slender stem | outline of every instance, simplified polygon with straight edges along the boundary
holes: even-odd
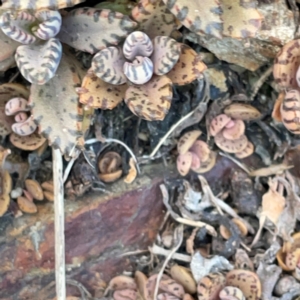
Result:
[[[66,300],[66,289],[65,266],[65,247],[64,224],[64,192],[63,179],[62,168],[63,170],[62,156],[60,150],[52,148],[53,168],[54,195],[54,206],[55,220],[54,224],[55,226],[55,270],[56,290],[56,294],[57,300]]]

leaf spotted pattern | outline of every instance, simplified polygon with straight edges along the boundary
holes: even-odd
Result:
[[[78,101],[78,96],[75,90],[75,88],[80,86],[81,80],[81,74],[79,74],[75,58],[70,55],[63,54],[62,59],[55,76],[44,85],[40,85],[32,84],[31,89],[31,93],[29,103],[32,107],[32,113],[34,120],[40,127],[40,131],[48,140],[50,145],[61,150],[61,152],[69,155],[82,136],[82,121],[83,117],[81,111]]]
[[[221,18],[222,10],[219,0],[195,0],[191,1],[181,0],[163,0],[167,7],[183,25],[189,29],[197,34],[202,35],[206,34],[221,38],[222,34],[223,26]]]
[[[67,7],[71,7],[77,4],[84,2],[86,0],[2,0],[2,6],[1,8],[17,10],[36,10],[43,9],[43,8],[56,10],[57,9],[61,9]]]
[[[145,84],[140,86],[130,86],[126,91],[125,98],[125,102],[131,111],[136,115],[150,121],[157,120],[163,120],[165,116],[168,112],[171,104],[172,96],[172,83],[170,79],[166,76],[153,76],[151,80]]]
[[[93,54],[111,45],[116,45],[130,33],[137,26],[136,22],[132,21],[128,16],[124,16],[123,14],[104,9],[86,8],[80,8],[71,11],[67,15],[63,17],[61,29],[57,37],[63,42],[73,47],[78,50],[84,51]],[[105,32],[105,35],[101,36],[100,32]]]
[[[56,38],[48,39],[45,44],[40,45],[23,45],[18,47],[15,56],[16,62],[19,69],[21,73],[29,82],[42,85],[49,80],[54,76],[60,61],[61,57],[62,50],[62,46],[60,42]]]

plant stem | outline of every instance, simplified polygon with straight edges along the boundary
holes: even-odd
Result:
[[[63,179],[62,168],[63,170],[62,156],[59,149],[52,148],[53,168],[54,195],[54,202],[55,224],[54,228],[55,230],[55,272],[56,290],[56,294],[57,300],[66,300],[66,289],[65,266],[65,247],[64,224],[64,192]]]

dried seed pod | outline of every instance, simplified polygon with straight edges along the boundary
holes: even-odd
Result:
[[[46,181],[41,184],[41,186],[44,191],[48,191],[54,193],[54,188],[53,181],[51,180],[47,181]]]
[[[25,197],[21,196],[17,198],[18,208],[19,206],[20,210],[26,213],[35,213],[37,212],[37,208],[35,204],[31,201]]]
[[[123,290],[118,290],[113,293],[113,299],[116,300],[136,300],[137,298],[137,292],[135,290],[129,289],[121,289]]]
[[[43,191],[41,186],[36,180],[30,179],[26,179],[25,181],[25,185],[26,189],[32,196],[35,200],[43,200],[44,198]]]
[[[49,191],[43,191],[44,198],[49,201],[54,202],[54,193]]]
[[[212,120],[210,124],[210,128],[209,129],[211,136],[216,136],[216,134],[220,132],[230,121],[231,123],[231,118],[229,117],[225,114],[221,114],[212,119]]]
[[[134,58],[139,56],[144,57],[148,57],[152,54],[153,50],[153,45],[149,37],[144,33],[140,31],[135,31],[130,34],[129,34],[124,43],[123,48],[123,53],[125,57],[129,60],[133,60]]]
[[[220,300],[246,300],[246,298],[244,296],[242,291],[236,287],[230,286],[228,286],[221,290],[221,291],[219,295]]]
[[[295,134],[300,134],[300,92],[297,90],[291,90],[286,93],[286,94],[280,109],[281,117],[282,117],[282,121],[285,127],[291,132]]]
[[[246,148],[244,148],[241,152],[235,153],[235,156],[240,159],[246,158],[247,157],[253,154],[254,152],[254,145],[248,140]]]
[[[211,273],[199,280],[197,287],[198,300],[216,300],[220,292],[225,286],[226,279],[224,275],[221,273]]]
[[[148,57],[136,56],[132,63],[129,62],[125,62],[123,66],[123,71],[126,77],[133,83],[139,85],[141,85],[148,82],[151,78],[153,74],[153,64],[151,60]]]
[[[224,109],[224,113],[229,117],[235,119],[239,119],[244,121],[248,121],[257,119],[261,117],[261,113],[254,107],[248,104],[242,103],[232,103]]]
[[[256,300],[261,298],[262,290],[261,283],[259,277],[253,272],[246,270],[241,270],[235,269],[230,271],[229,271],[226,276],[226,284],[227,286],[231,286],[239,288],[243,293],[247,300]]]
[[[181,266],[177,265],[175,265],[171,267],[170,272],[172,278],[177,282],[182,285],[184,289],[187,293],[194,294],[196,293],[197,289],[196,283],[192,275],[190,270]]]
[[[198,130],[194,130],[184,134],[179,140],[177,144],[177,149],[179,154],[185,154],[192,146],[196,141],[198,137],[202,134],[202,132]]]
[[[244,135],[243,135],[239,138],[235,140],[229,140],[224,137],[222,132],[219,132],[215,137],[215,142],[218,147],[224,151],[230,153],[238,153],[242,151],[247,147],[248,141],[247,137]]]
[[[243,121],[238,119],[236,120],[232,120],[233,122],[232,126],[231,126],[228,128],[225,127],[222,131],[225,138],[229,140],[235,140],[239,138],[244,134],[245,130],[245,125]]]

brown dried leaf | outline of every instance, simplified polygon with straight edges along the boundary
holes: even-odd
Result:
[[[46,139],[42,136],[39,133],[35,132],[29,135],[25,136],[20,136],[13,132],[13,133],[10,134],[9,138],[11,143],[16,147],[23,150],[28,151],[33,151],[37,149],[42,145],[45,143]]]
[[[205,64],[201,61],[200,56],[190,47],[184,44],[180,44],[181,48],[181,54],[178,61],[173,68],[167,75],[171,79],[173,83],[179,85],[183,85],[188,84],[201,76],[203,71],[207,68]]]
[[[73,149],[78,143],[79,138],[82,138],[82,116],[80,113],[80,107],[78,101],[78,96],[75,90],[75,88],[80,86],[81,80],[80,74],[73,56],[63,54],[61,62],[57,70],[56,76],[50,80],[44,85],[38,85],[32,84],[29,102],[33,107],[32,112],[34,120],[40,127],[40,131],[48,140],[50,145],[60,149],[62,153],[69,155]]]
[[[226,285],[227,285],[239,288],[243,293],[247,300],[255,300],[260,299],[262,292],[261,283],[259,278],[254,272],[246,270],[236,269],[227,273],[226,278]]]
[[[169,11],[164,3],[160,0],[140,0],[137,6],[134,7],[132,11],[132,18],[140,24],[139,29],[144,32],[152,39],[158,36],[169,36],[178,26],[175,16]]]
[[[170,79],[166,76],[153,76],[151,80],[145,84],[141,86],[131,86],[127,88],[125,95],[125,102],[131,111],[137,116],[149,121],[159,120],[163,120],[168,112],[171,104],[172,96],[172,83]]]
[[[284,45],[282,49],[278,53],[274,63],[273,74],[275,81],[280,87],[285,88],[298,88],[297,79],[296,74],[300,64],[300,54],[299,50],[300,44],[300,39],[296,39],[298,40],[293,40]]]
[[[154,49],[151,57],[154,67],[154,73],[157,75],[163,75],[167,73],[174,67],[178,60],[180,56],[181,50],[180,44],[173,39],[166,36],[156,36],[153,40],[153,45]]]
[[[254,37],[257,32],[261,26],[263,18],[263,16],[255,9],[256,5],[256,1],[252,0],[245,0],[241,1],[231,0],[221,0],[221,6],[223,10],[222,18],[224,22],[223,25],[223,34],[230,37],[239,39],[244,38]]]
[[[167,7],[183,25],[192,31],[200,35],[212,35],[221,39],[222,35],[222,22],[221,18],[222,10],[219,0],[196,0],[192,1],[178,0],[163,0]]]
[[[26,1],[6,0],[2,0],[2,8],[18,10],[37,10],[45,8],[54,10],[61,9],[67,7],[71,7],[77,4],[84,2],[86,0],[44,0]]]
[[[78,89],[79,95],[79,99],[80,103],[87,105],[89,107],[95,108],[99,108],[104,110],[107,109],[111,109],[115,108],[118,104],[122,102],[122,101],[125,96],[125,92],[127,88],[126,84],[122,85],[118,85],[118,86],[107,83],[103,81],[94,74],[89,71],[83,79],[82,84],[82,88]]]
[[[86,8],[81,8],[70,11],[62,20],[62,24],[60,32],[57,36],[61,41],[73,47],[78,50],[84,51],[93,54],[105,48],[110,45],[116,45],[132,31],[136,28],[137,24],[131,20],[128,16],[124,16],[123,14],[104,9]],[[102,31],[104,34],[102,38],[99,35]]]

